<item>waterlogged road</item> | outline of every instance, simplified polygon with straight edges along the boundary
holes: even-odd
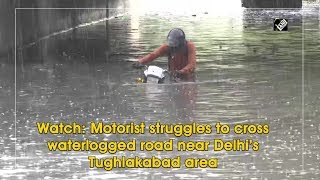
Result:
[[[25,63],[17,68],[17,114],[16,133],[13,114],[14,110],[14,67],[2,64],[0,72],[1,109],[0,120],[0,152],[1,156],[0,177],[4,179],[174,179],[313,179],[319,178],[320,145],[319,102],[320,98],[319,67],[319,9],[309,4],[305,10],[243,10],[226,13],[205,12],[174,14],[155,12],[143,15],[124,16],[111,20],[109,25],[110,59],[106,62],[93,62],[72,48],[74,56],[67,49],[59,56],[43,55],[43,63]],[[88,139],[95,141],[129,141],[134,137],[138,141],[166,141],[171,138],[180,141],[211,141],[215,139],[229,140],[236,139],[253,139],[259,142],[259,151],[180,151],[166,152],[128,151],[118,152],[116,156],[172,158],[179,155],[182,159],[191,158],[218,158],[218,168],[172,169],[115,169],[108,171],[101,169],[90,169],[88,156],[95,156],[99,158],[113,157],[109,154],[102,155],[97,152],[69,151],[48,151],[46,141],[66,141],[70,139],[81,141]],[[244,135],[232,133],[227,135],[203,134],[177,137],[171,134],[151,135],[147,133],[134,135],[104,134],[55,134],[39,135],[35,122],[68,123],[74,122],[89,126],[90,122],[125,123],[134,122],[138,124],[144,122],[148,125],[159,121],[164,124],[187,123],[214,124],[218,122],[232,126],[239,123],[254,124],[268,124],[271,131],[267,134]],[[167,32],[173,27],[183,27],[189,40],[193,41],[197,48],[197,82],[156,85],[135,84],[134,80],[142,72],[131,68],[131,62],[165,42]],[[94,44],[94,39],[105,38],[105,23],[99,23],[76,31],[79,38],[84,37]],[[272,25],[274,17],[283,17],[289,19],[289,32],[275,32]],[[161,58],[153,63],[166,68],[166,58]],[[61,40],[61,44],[69,45],[73,43]],[[53,37],[45,41],[60,41]],[[17,144],[14,152],[15,140]]]

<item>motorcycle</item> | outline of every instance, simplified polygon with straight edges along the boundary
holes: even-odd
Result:
[[[144,75],[144,77],[143,78],[139,78],[135,81],[138,83],[142,83],[159,84],[166,83],[170,82],[170,73],[166,70],[157,66],[145,66]]]

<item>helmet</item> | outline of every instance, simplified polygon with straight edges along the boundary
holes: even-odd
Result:
[[[167,40],[169,47],[174,48],[179,48],[185,45],[186,40],[185,38],[185,34],[182,29],[177,28],[173,28],[175,29],[170,30],[169,34],[168,32]]]

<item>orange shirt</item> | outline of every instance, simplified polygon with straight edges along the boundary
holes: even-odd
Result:
[[[177,53],[172,55],[168,60],[169,71],[174,71],[176,70],[185,75],[193,73],[196,67],[196,49],[193,43],[189,41],[187,41],[188,52],[187,55],[183,53]],[[166,44],[162,44],[159,48],[147,55],[140,59],[139,60],[140,63],[143,64],[150,62],[157,58],[162,56],[166,56],[168,57],[169,50],[169,46]]]

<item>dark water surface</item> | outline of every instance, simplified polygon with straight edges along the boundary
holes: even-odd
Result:
[[[48,54],[41,57],[35,55],[34,60],[39,59],[44,62],[25,63],[17,67],[17,80],[16,169],[14,169],[15,160],[14,117],[14,67],[7,65],[0,66],[0,111],[0,130],[1,135],[0,144],[0,177],[6,179],[189,179],[318,179],[320,166],[320,133],[319,112],[320,102],[319,23],[319,8],[311,4],[302,10],[264,10],[254,9],[246,10],[195,12],[196,16],[192,16],[193,12],[179,12],[170,14],[162,12],[154,12],[138,15],[138,12],[132,12],[109,21],[110,59],[103,61],[92,61],[95,56],[85,57],[74,47],[81,46],[81,38],[89,39],[87,48],[97,40],[105,39],[105,22],[77,29],[74,33],[77,40],[71,42],[65,40],[72,32],[45,40],[48,42],[55,41],[60,43],[57,49],[65,48],[59,56]],[[81,141],[86,138],[98,141],[130,141],[133,135],[39,135],[35,123],[40,121],[51,122],[75,122],[88,125],[92,121],[97,121],[125,123],[133,121],[137,123],[144,122],[148,124],[160,121],[164,123],[207,123],[213,125],[217,122],[232,124],[242,123],[253,124],[270,124],[270,133],[266,135],[237,135],[233,133],[226,135],[194,135],[188,138],[177,138],[172,135],[134,135],[137,140],[165,141],[172,137],[177,140],[210,141],[216,137],[224,140],[252,138],[260,142],[260,148],[258,152],[216,151],[199,152],[195,151],[159,152],[119,152],[116,156],[167,157],[180,156],[184,159],[188,157],[218,158],[220,166],[216,169],[115,169],[111,171],[89,168],[88,155],[98,155],[98,152],[48,152],[45,142],[53,140],[66,140],[70,138]],[[134,80],[142,72],[131,68],[131,62],[144,55],[165,42],[167,32],[174,27],[183,27],[188,39],[194,42],[197,48],[197,82],[157,85],[135,84]],[[275,32],[272,25],[274,17],[289,18],[289,32]],[[161,58],[151,63],[166,68],[166,58]],[[106,154],[98,157],[110,157],[114,155]]]

